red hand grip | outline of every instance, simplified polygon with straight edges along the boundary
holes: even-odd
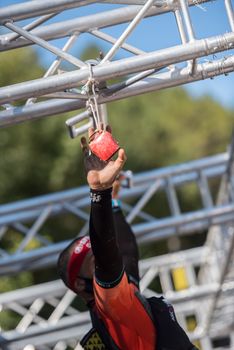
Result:
[[[96,131],[90,138],[91,140],[89,144],[89,146],[92,152],[93,153],[102,160],[104,161],[108,161],[119,149],[120,148],[118,144],[114,139],[111,134],[107,131]]]

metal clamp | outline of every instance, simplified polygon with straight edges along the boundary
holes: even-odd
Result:
[[[94,126],[92,115],[92,112],[88,109],[82,113],[78,115],[68,119],[65,123],[68,128],[69,132],[71,138],[75,138],[80,135],[88,131],[89,128]],[[82,121],[86,119],[89,118],[89,122],[79,127],[76,127],[77,124]]]

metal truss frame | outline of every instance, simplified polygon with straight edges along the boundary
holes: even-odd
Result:
[[[123,189],[122,194],[123,206],[127,213],[127,220],[131,223],[139,243],[149,242],[167,238],[176,235],[192,234],[196,230],[205,230],[211,225],[226,223],[232,221],[234,208],[233,201],[216,206],[212,198],[209,182],[213,179],[220,180],[225,173],[228,162],[228,153],[221,154],[161,169],[133,175],[133,187],[129,189]],[[76,217],[82,226],[79,235],[87,233],[89,216],[88,211],[89,204],[88,187],[79,188],[8,204],[0,205],[0,230],[2,239],[12,230],[19,233],[21,238],[15,252],[0,251],[0,274],[16,273],[17,271],[54,264],[59,252],[68,242],[53,243],[47,240],[40,233],[47,221],[52,217],[68,214]],[[201,199],[201,207],[192,212],[181,212],[180,203],[178,197],[178,191],[184,188],[189,184],[194,185]],[[169,210],[168,216],[162,218],[144,213],[145,205],[160,192],[165,193]],[[29,243],[35,240],[40,247],[33,250],[25,251]],[[133,224],[136,218],[138,223]]]
[[[99,106],[120,99],[229,73],[234,72],[234,16],[232,0],[224,0],[223,4],[230,30],[215,37],[196,39],[189,8],[211,2],[211,0],[107,0],[101,1],[85,0],[34,0],[0,8],[0,23],[7,32],[0,36],[0,52],[35,45],[52,53],[56,57],[42,78],[0,88],[0,128],[22,122],[86,108],[91,97]],[[160,285],[161,291],[175,306],[179,321],[186,330],[189,316],[194,319],[195,325],[190,332],[191,339],[199,342],[202,349],[215,350],[213,339],[225,337],[229,339],[229,348],[234,349],[233,313],[234,303],[234,243],[233,214],[234,210],[233,145],[229,152],[190,162],[133,175],[133,188],[122,190],[123,207],[139,243],[154,242],[208,230],[207,239],[204,246],[150,258],[140,262],[141,288],[145,295],[157,294],[152,286],[157,281]],[[60,281],[53,281],[48,283],[17,290],[0,295],[0,308],[14,313],[19,321],[15,329],[3,331],[0,337],[0,347],[10,350],[17,349],[61,350],[80,349],[79,340],[90,327],[89,314],[76,308],[75,295],[64,287]],[[79,234],[87,233],[89,215],[88,187],[80,188],[0,206],[0,239],[4,242],[5,235],[14,230],[21,238],[14,253],[0,248],[0,276],[13,275],[26,270],[42,269],[54,266],[58,255],[68,242],[64,241],[54,243],[46,238],[42,230],[49,219],[67,215],[75,216],[81,228]],[[166,14],[174,14],[181,44],[159,50],[147,52],[126,42],[131,34],[143,19]],[[71,50],[85,32],[112,46],[99,60],[85,62],[71,54]],[[201,199],[201,206],[192,212],[182,212],[178,192],[189,185],[195,186]],[[144,207],[160,193],[164,193],[168,207],[168,215],[163,218],[147,213]],[[73,136],[85,133],[93,120],[87,112],[83,115],[75,116],[69,127],[75,127]],[[109,3],[109,10],[82,17],[76,14],[80,7],[97,5]],[[72,8],[76,18],[56,23],[56,15]],[[209,185],[213,179],[222,183],[216,201]],[[127,25],[118,38],[113,37],[108,31],[112,26]],[[127,50],[129,57],[116,59],[116,55],[120,49]],[[65,60],[71,71],[60,72],[61,65]],[[177,273],[182,274],[183,286],[177,286]],[[37,242],[37,248],[27,250],[31,242]],[[121,82],[113,85],[112,78],[121,78]],[[57,42],[61,39],[67,40],[62,48]],[[27,100],[19,107],[13,103],[23,100]],[[51,310],[50,315],[43,313],[43,307]],[[86,119],[88,123],[79,128],[79,123]],[[86,88],[91,82],[94,88],[93,92]],[[220,53],[221,59],[214,58],[216,53]],[[78,122],[77,129],[73,121]],[[53,18],[53,23],[46,23]]]
[[[220,59],[210,59],[205,63],[198,62],[199,58],[233,49],[234,41],[234,20],[232,4],[231,0],[224,0],[224,8],[230,28],[230,32],[214,37],[196,40],[189,10],[189,6],[200,6],[210,0],[188,0],[108,1],[102,1],[96,2],[92,0],[80,1],[72,0],[68,1],[60,0],[55,2],[36,0],[6,7],[0,10],[0,23],[14,33],[5,34],[0,36],[0,51],[36,44],[53,53],[57,57],[42,78],[34,80],[0,88],[0,102],[6,110],[0,111],[0,123],[2,127],[31,119],[35,119],[79,109],[86,108],[89,94],[82,89],[84,83],[90,80],[90,65],[67,53],[83,33],[87,33],[113,45],[105,55],[92,69],[92,78],[95,83],[97,103],[101,105],[105,103],[152,91],[183,84],[232,72],[234,66],[233,55],[225,55]],[[126,43],[127,39],[141,21],[149,17],[161,15],[170,12],[174,14],[181,42],[180,45],[147,53],[142,50]],[[82,17],[41,26],[46,21],[55,16],[61,11],[93,4],[93,3],[120,4],[120,7]],[[130,22],[119,38],[115,38],[101,29]],[[62,61],[70,62],[73,71],[58,74],[59,68]],[[112,61],[120,48],[129,52],[132,57]],[[60,49],[48,41],[68,37],[68,42]],[[35,17],[42,16],[23,27],[15,22]],[[122,77],[123,81],[118,84],[110,84],[102,86],[103,81],[107,82],[116,77]],[[13,102],[20,99],[27,99],[27,103],[20,107],[14,107]],[[84,133],[90,125],[90,121],[79,131]],[[43,101],[35,102],[38,97],[43,97]],[[183,63],[184,67],[179,66]]]
[[[162,292],[175,306],[179,321],[186,329],[187,319],[192,316],[196,322],[196,327],[190,335],[193,340],[199,341],[203,349],[213,349],[212,340],[221,337],[233,337],[232,322],[233,322],[232,307],[234,303],[234,251],[233,246],[234,238],[232,226],[233,216],[231,208],[233,201],[233,183],[232,160],[233,151],[200,160],[134,175],[132,188],[123,190],[122,195],[123,206],[127,213],[127,220],[132,223],[134,219],[142,222],[132,226],[139,242],[151,242],[188,233],[195,233],[210,228],[205,246],[147,259],[140,262],[141,280],[141,289],[146,296],[156,294],[150,284],[158,278]],[[3,310],[10,310],[21,317],[15,330],[3,332],[0,344],[8,349],[21,349],[30,344],[39,349],[66,349],[70,346],[78,349],[80,339],[90,326],[89,316],[87,312],[82,312],[73,306],[75,295],[66,289],[59,280],[0,295],[0,304]],[[62,214],[64,210],[68,210],[84,221],[88,221],[88,215],[84,209],[89,203],[87,186],[82,188],[5,205],[0,207],[2,231],[2,238],[7,232],[7,227],[21,230],[24,235],[15,254],[11,255],[7,252],[3,252],[0,261],[2,275],[19,272],[28,269],[45,268],[55,264],[59,252],[68,242],[47,245],[39,231],[48,217],[45,213],[55,216]],[[177,194],[178,189],[189,184],[196,184],[202,199],[202,209],[188,213],[181,212]],[[164,191],[167,197],[170,213],[168,217],[161,219],[148,214],[143,210],[147,203],[160,191]],[[217,203],[212,199],[209,183],[213,178],[220,179],[221,185]],[[177,289],[172,277],[177,269],[182,269],[186,283],[182,289]],[[25,244],[32,239],[38,239],[43,247],[29,252],[24,252]],[[45,306],[53,308],[48,318],[40,315]],[[26,224],[32,220],[36,223],[31,226],[26,234]],[[84,222],[82,233],[88,229]],[[134,205],[129,204],[129,200],[134,200]]]

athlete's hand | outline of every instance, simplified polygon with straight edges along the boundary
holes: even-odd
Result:
[[[109,188],[111,188],[116,178],[119,174],[125,163],[127,158],[124,149],[119,149],[117,159],[115,160],[111,160],[107,162],[102,161],[95,155],[90,151],[86,138],[82,136],[81,141],[81,146],[84,155],[84,159],[85,169],[87,173],[87,181],[90,188],[98,190],[103,190]],[[94,133],[94,129],[90,127],[89,132],[89,137]],[[108,126],[106,131],[112,132]]]

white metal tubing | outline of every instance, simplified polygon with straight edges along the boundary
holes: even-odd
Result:
[[[47,70],[45,74],[44,73],[44,77],[47,77],[53,75],[59,67],[62,61],[62,58],[58,58],[58,56]],[[67,52],[73,45],[77,39],[78,35],[73,34],[70,38],[69,38],[65,44],[62,49],[62,51]],[[35,103],[36,99],[37,98],[31,98],[27,100],[26,105],[31,103]]]
[[[195,74],[192,77],[191,71],[188,67],[182,68],[175,68],[167,72],[159,73],[155,75],[148,79],[146,79],[142,82],[139,82],[120,91],[118,91],[111,96],[107,98],[100,98],[101,101],[109,102],[149,92],[160,90],[165,88],[177,86],[197,81],[215,77],[222,74],[226,74],[230,73],[234,71],[234,56],[229,56],[216,61],[202,63],[197,65]],[[1,112],[0,114],[0,126],[1,124]],[[9,114],[11,112],[9,111],[4,112]]]
[[[60,0],[35,0],[33,1],[23,2],[19,4],[10,5],[5,7],[1,7],[0,14],[0,22],[2,22],[11,19],[15,21],[37,16],[50,13],[52,12],[56,12],[68,9],[82,6],[97,2],[93,0]]]
[[[44,247],[30,251],[15,255],[7,256],[0,259],[0,267],[1,265],[0,275],[4,275],[6,273],[11,273],[17,271],[19,271],[23,269],[26,270],[30,269],[33,262],[37,263],[42,257],[42,259],[46,259],[47,257],[52,258],[56,257],[56,259],[58,258],[58,254],[72,241],[68,240],[67,240],[59,243],[52,244],[49,246]]]
[[[183,15],[187,31],[188,35],[189,41],[193,41],[195,39],[194,32],[192,25],[190,16],[188,8],[187,0],[179,0],[179,1]]]
[[[0,343],[4,349],[6,348],[10,350],[19,350],[24,349],[26,345],[31,344],[39,347],[43,344],[52,344],[61,340],[61,339],[65,340],[74,339],[74,338],[78,339],[82,336],[90,329],[91,325],[90,316],[88,311],[80,313],[77,313],[77,315],[68,316],[58,321],[57,325],[51,325],[47,324],[46,327],[42,325],[40,326],[36,325],[32,325],[25,333],[15,332],[17,331],[5,332],[3,333],[0,339]]]
[[[210,214],[212,215],[197,219],[196,215],[194,218],[194,221],[192,217],[189,218],[189,222],[184,224],[183,222],[174,222],[169,218],[167,223],[165,218],[164,223],[161,218],[160,223],[155,221],[154,223],[155,225],[151,232],[146,224],[144,228],[139,226],[134,227],[134,232],[139,229],[138,235],[136,233],[138,243],[145,243],[154,242],[162,240],[166,240],[173,236],[178,236],[195,234],[197,232],[201,232],[208,229],[213,226],[218,225],[231,224],[233,220],[233,210],[229,207],[230,212],[223,215],[215,215],[216,213],[211,211]],[[205,211],[198,212],[203,215]],[[186,219],[184,215],[182,219]],[[193,214],[199,214],[197,212]],[[145,229],[147,232],[146,234]]]
[[[17,33],[40,46],[51,52],[57,56],[71,63],[77,67],[81,68],[82,67],[86,67],[87,65],[82,61],[69,54],[62,50],[61,50],[54,46],[50,44],[46,41],[32,34],[21,28],[10,22],[7,22],[3,24],[9,29]]]
[[[28,231],[27,235],[25,237],[21,242],[17,249],[16,254],[22,252],[25,248],[32,238],[36,236],[39,230],[43,225],[48,218],[50,214],[51,210],[51,206],[47,206],[41,213],[36,220],[32,226]]]
[[[116,43],[117,39],[112,36],[109,35],[109,34],[102,32],[98,30],[93,30],[89,32],[96,37],[104,40],[108,42],[113,44]],[[125,43],[124,42],[121,46],[122,49],[126,49],[125,50],[137,55],[145,53],[146,52],[133,46]]]
[[[180,35],[182,43],[185,44],[187,41],[186,33],[184,29],[183,22],[181,15],[180,9],[176,9],[174,12],[176,20]]]
[[[143,57],[139,56],[135,56],[106,64],[94,66],[93,69],[93,76],[96,81],[105,81],[109,79],[149,69],[163,67],[175,63],[216,53],[225,50],[232,49],[234,46],[234,33],[227,33],[222,35],[205,39],[197,40],[192,43],[189,43],[145,54]],[[74,87],[89,79],[90,73],[88,67],[77,71],[68,72],[61,75],[46,78],[42,78],[1,88],[0,89],[0,103],[3,104],[19,99],[38,96],[56,91],[60,91],[65,89]]]
[[[231,215],[234,211],[234,207],[233,203],[228,205],[225,205],[208,209],[199,210],[188,213],[184,213],[177,217],[168,217],[164,219],[156,220],[153,222],[141,223],[134,226],[134,231],[137,237],[150,233],[155,232],[157,235],[157,231],[166,229],[171,227],[180,229],[184,231],[184,227],[186,230],[186,226],[196,222],[201,223],[207,226],[211,225],[220,224],[223,218],[227,222],[232,220]],[[194,226],[195,231],[196,226]],[[226,215],[230,214],[230,216]]]
[[[143,5],[145,4],[145,0],[103,0],[104,3],[120,4],[137,5]],[[174,0],[155,0],[154,6],[161,7],[163,7],[167,5],[169,1],[171,2]],[[197,0],[199,1],[201,0]]]
[[[72,117],[67,120],[65,124],[67,125],[69,132],[71,137],[74,138],[83,133],[87,131],[89,127],[93,126],[92,120],[90,120],[91,114],[89,110],[86,110],[80,114]],[[88,119],[88,123],[87,123],[79,128],[76,127],[76,125],[80,122],[86,120],[84,119]]]
[[[229,158],[228,153],[222,153],[217,155],[203,158],[201,159],[163,168],[140,173],[138,174],[134,174],[133,179],[134,186],[131,188],[122,192],[123,198],[131,197],[131,192],[136,195],[134,191],[139,187],[141,192],[136,194],[145,193],[145,186],[149,187],[149,182],[160,180],[157,184],[156,189],[159,184],[162,189],[165,184],[162,180],[165,178],[171,177],[174,185],[180,186],[184,183],[195,181],[199,179],[197,172],[202,170],[205,177],[213,177],[222,176],[226,169],[227,163]],[[81,187],[55,193],[40,196],[33,198],[15,202],[8,204],[0,205],[0,213],[1,217],[4,215],[9,215],[15,213],[25,212],[43,208],[47,205],[60,205],[60,202],[72,202],[85,199],[84,206],[89,205],[89,195],[88,197],[89,190],[87,186],[81,186]],[[0,225],[4,225],[2,221]]]
[[[0,205],[0,216],[4,215],[9,214],[13,212],[19,212],[23,209],[24,211],[36,209],[42,207],[42,208],[46,205],[59,203],[61,201],[71,201],[78,200],[84,198],[88,198],[89,190],[87,186],[80,186],[79,188],[75,188],[71,190],[62,191],[57,193],[44,195],[38,197],[15,202],[10,204]],[[221,155],[225,164],[225,155],[223,159]]]
[[[152,5],[155,0],[146,0],[146,2],[144,6],[141,9],[136,16],[118,39],[116,42],[105,56],[101,61],[100,64],[102,64],[106,62],[112,58],[124,42],[134,29],[139,23],[140,21],[145,15],[148,10]]]
[[[196,74],[195,76],[191,76],[190,71],[187,67],[163,73],[157,74],[152,78],[143,82],[136,83],[132,86],[128,87],[109,96],[107,90],[107,97],[103,92],[97,101],[100,103],[105,103],[145,93],[159,90],[164,88],[171,87],[209,78],[223,74],[227,74],[234,71],[234,56],[231,56],[224,59],[197,65]],[[28,120],[32,120],[70,111],[80,109],[85,107],[85,101],[77,99],[78,100],[58,100],[39,102],[32,106],[17,107],[0,112],[0,127],[3,127],[23,122]]]
[[[13,124],[17,124],[26,121],[31,120],[35,120],[39,118],[42,118],[55,115],[55,114],[64,113],[78,109],[85,108],[86,104],[84,100],[78,99],[68,100],[62,99],[57,100],[49,100],[44,102],[40,102],[33,104],[28,104],[22,107],[18,107],[13,109],[0,112],[0,126],[8,126]]]
[[[207,179],[204,175],[202,171],[200,171],[199,174],[199,186],[202,200],[204,207],[209,208],[210,208],[213,206],[213,202],[209,187],[209,185]]]
[[[76,32],[87,32],[93,29],[103,28],[128,22],[132,20],[137,14],[141,8],[140,6],[128,6],[130,7],[120,8],[91,15],[73,19],[61,22],[50,24],[46,26],[38,28],[32,31],[32,35],[33,34],[45,40],[51,40],[61,38],[72,34]],[[23,39],[19,39],[15,42],[9,43],[7,41],[7,35],[0,35],[0,44],[2,41],[2,45],[0,47],[0,51],[28,45],[31,45],[31,42]],[[152,16],[163,13],[169,11],[169,8],[161,10],[162,9],[152,8],[145,16]]]
[[[212,319],[214,316],[214,312],[221,294],[222,290],[222,285],[224,284],[226,275],[227,275],[228,269],[232,266],[233,262],[234,242],[234,233],[233,229],[231,229],[232,231],[230,237],[231,241],[227,253],[226,251],[227,256],[225,258],[225,262],[223,266],[221,266],[222,270],[220,275],[219,282],[220,288],[212,301],[211,306],[207,315],[206,322],[206,326],[205,328],[207,332],[208,332],[211,326]]]
[[[88,32],[93,29],[102,28],[124,23],[131,21],[137,14],[141,10],[142,6],[130,6],[121,8],[78,18],[73,19],[57,23],[47,25],[33,30],[31,33],[45,40],[51,40],[69,36],[73,33],[80,32]],[[29,40],[19,38],[18,40],[14,42],[8,43],[7,39],[7,35],[3,34],[5,35],[0,35],[0,51],[24,46],[33,44]],[[153,7],[146,12],[146,17],[163,14],[174,10],[174,6],[170,4],[166,6],[162,7]],[[194,0],[189,0],[189,5],[195,5]],[[206,0],[203,2],[208,2],[212,0]],[[5,18],[9,20],[9,17]]]
[[[225,5],[227,12],[228,18],[230,25],[232,31],[234,32],[234,13],[232,5],[231,0],[224,0]]]
[[[144,194],[136,204],[134,207],[127,216],[126,218],[127,222],[131,223],[137,215],[145,205],[156,192],[161,186],[162,184],[161,179],[156,179],[158,180],[154,181],[152,185],[146,190]]]
[[[59,13],[51,13],[53,14],[46,15],[39,18],[34,21],[23,27],[24,30],[29,31],[37,27],[43,23],[57,15]],[[20,34],[15,33],[7,36],[7,40],[12,41],[20,37]]]

